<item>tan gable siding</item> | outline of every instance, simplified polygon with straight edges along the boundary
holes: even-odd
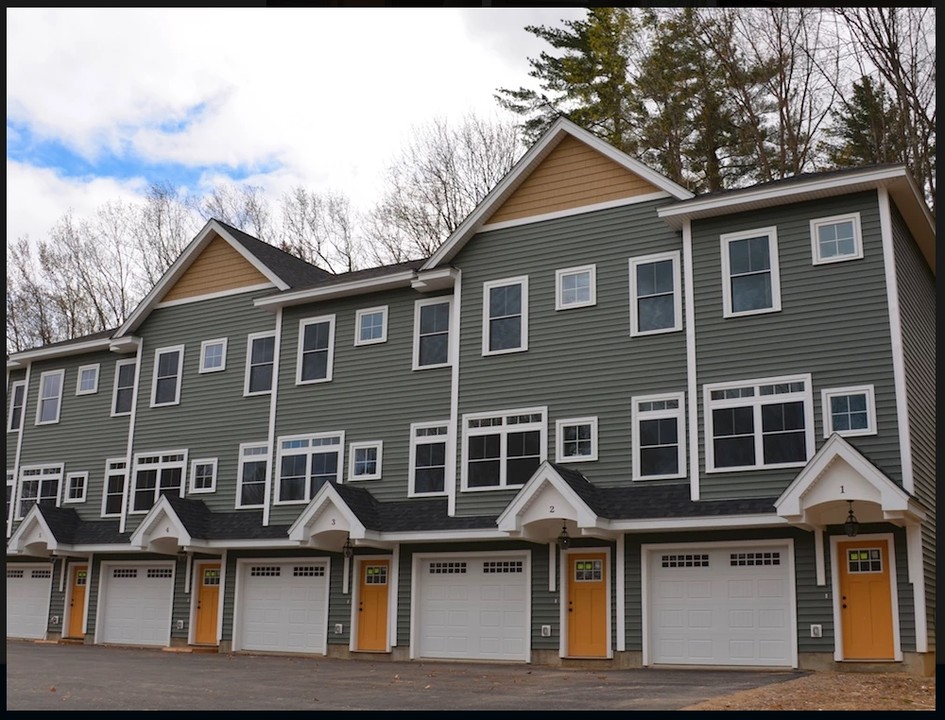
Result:
[[[493,215],[488,219],[487,224],[503,222],[657,192],[658,188],[572,136],[567,136],[560,142]]]
[[[270,281],[224,240],[217,235],[209,244],[162,299],[162,301],[178,300],[265,283]]]

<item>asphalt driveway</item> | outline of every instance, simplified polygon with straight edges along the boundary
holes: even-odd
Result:
[[[792,671],[661,669],[606,670],[563,669],[524,665],[423,662],[392,662],[366,659],[346,660],[327,658],[165,652],[161,650],[50,644],[11,640],[7,642],[6,710],[328,710],[332,711],[449,710],[675,710],[712,698],[751,688],[790,680],[805,674]]]

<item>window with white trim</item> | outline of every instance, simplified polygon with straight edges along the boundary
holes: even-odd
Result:
[[[115,377],[113,393],[112,416],[130,415],[133,404],[135,387],[137,361],[134,359],[116,360],[115,371]]]
[[[560,463],[568,463],[598,460],[597,427],[597,417],[586,417],[582,418],[556,420],[556,461]]]
[[[7,470],[6,479],[6,493],[5,520],[9,522],[10,518],[11,506],[15,481],[15,473],[11,470]]]
[[[127,465],[125,459],[108,459],[106,464],[102,511],[102,517],[117,517],[121,515],[124,487],[127,475]]]
[[[704,385],[704,398],[706,433],[706,470],[710,472],[803,466],[814,453],[814,437],[810,374],[739,382]]]
[[[36,425],[49,424],[55,424],[59,422],[65,370],[56,370],[41,373],[39,387],[39,401],[37,406]]]
[[[874,388],[873,384],[860,386],[825,389],[822,390],[822,402],[824,437],[828,437],[835,432],[842,436],[872,435],[877,433]]]
[[[300,320],[296,384],[326,382],[331,380],[332,374],[335,315]]]
[[[450,364],[450,328],[451,300],[446,297],[434,297],[415,301],[413,356],[413,370],[446,366]]]
[[[141,454],[135,456],[134,480],[132,492],[130,513],[147,513],[162,494],[174,494],[183,497],[187,454],[185,450],[167,453]]]
[[[483,320],[482,355],[500,354],[528,350],[528,276],[486,282],[483,285]]]
[[[199,373],[208,373],[217,372],[225,370],[226,365],[227,337],[208,340],[201,341],[200,361]]]
[[[240,457],[236,508],[256,508],[263,507],[265,503],[265,490],[269,459],[269,445],[266,443],[240,444]]]
[[[93,394],[97,393],[98,387],[99,374],[100,364],[96,363],[79,367],[78,371],[76,389],[76,395],[80,395]]]
[[[546,426],[547,408],[541,407],[490,413],[468,414],[463,416],[463,434],[462,485],[464,490],[481,490],[521,486],[532,476],[546,456],[547,433]]]
[[[8,416],[8,432],[14,432],[22,429],[26,389],[26,381],[18,381],[11,384],[10,389],[10,406]]]
[[[582,266],[556,270],[556,310],[561,310],[596,305],[596,264]]]
[[[308,503],[324,483],[341,483],[343,463],[344,432],[285,437],[280,438],[278,459],[279,475],[275,504]]]
[[[635,396],[632,400],[631,414],[632,418],[632,480],[663,479],[686,477],[686,467],[684,416],[684,393]]]
[[[21,468],[20,477],[19,500],[16,519],[20,520],[25,516],[32,506],[41,503],[59,506],[60,491],[63,474],[63,465],[46,466],[31,466]]]
[[[776,227],[720,235],[723,288],[723,317],[730,317],[780,311],[781,307],[777,235]]]
[[[387,328],[388,306],[381,306],[356,310],[354,346],[384,343],[387,339]]]
[[[244,396],[267,394],[272,391],[275,350],[275,333],[270,332],[248,334],[247,339],[247,353],[244,390]]]
[[[175,405],[180,403],[181,381],[183,363],[184,345],[174,346],[175,347],[158,348],[155,352],[153,373],[151,407],[157,407]]]
[[[205,459],[196,459],[191,462],[191,470],[190,493],[210,493],[215,491],[215,485],[217,474],[217,458],[209,458]]]
[[[63,499],[63,503],[74,503],[85,502],[88,483],[88,472],[82,472],[78,473],[69,473],[66,477],[66,490]]]
[[[679,251],[629,258],[630,314],[630,336],[636,336],[677,331],[682,329],[680,262]]]
[[[813,264],[826,264],[862,258],[863,252],[859,212],[810,220],[810,226]]]
[[[383,441],[378,441],[350,443],[349,450],[349,480],[376,480],[381,479],[382,471],[382,463]]]
[[[410,486],[408,492],[408,497],[442,495],[446,493],[446,462],[449,427],[447,420],[436,422],[412,423],[410,429],[411,437],[409,467]]]

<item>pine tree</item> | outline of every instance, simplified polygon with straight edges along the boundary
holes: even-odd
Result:
[[[859,82],[853,83],[853,95],[849,102],[844,103],[842,109],[834,113],[834,121],[827,134],[836,141],[829,145],[828,155],[831,162],[838,167],[845,167],[878,163],[907,162],[907,154],[897,110],[883,85],[875,83],[869,76],[862,76]]]

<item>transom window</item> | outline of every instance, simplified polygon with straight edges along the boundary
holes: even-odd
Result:
[[[813,264],[825,264],[863,258],[863,253],[859,213],[848,214],[811,220],[810,224]]]
[[[25,381],[18,381],[11,384],[10,395],[10,406],[8,418],[8,431],[18,431],[22,429],[23,414],[26,390],[26,385]]]
[[[49,424],[54,424],[59,422],[64,376],[64,370],[42,372],[40,379],[40,389],[36,420],[36,425]]]
[[[276,503],[291,503],[308,502],[326,482],[340,483],[342,477],[344,433],[339,432],[281,438],[279,444],[279,463],[280,473],[278,485]]]
[[[135,468],[130,513],[147,513],[162,494],[184,495],[184,477],[186,465],[186,451],[176,451],[167,453],[138,455],[135,459]]]
[[[76,395],[94,394],[98,391],[99,368],[99,364],[79,366],[77,378]]]
[[[155,407],[179,404],[184,345],[174,347],[157,349],[155,353],[151,407]]]
[[[680,263],[680,256],[678,252],[671,252],[633,258],[629,259],[630,293],[630,335],[635,336],[682,330]]]
[[[80,473],[68,473],[66,480],[66,491],[63,500],[64,503],[74,503],[85,502],[88,482],[88,472],[82,472]]]
[[[350,443],[349,480],[376,480],[381,478],[383,441],[372,441],[368,442]]]
[[[387,326],[388,306],[382,306],[373,308],[361,309],[356,312],[356,327],[354,345],[366,345],[387,342]]]
[[[191,466],[191,482],[190,493],[206,493],[214,491],[217,472],[217,458],[194,460]]]
[[[686,473],[684,415],[684,393],[665,395],[635,396],[632,402],[632,475],[633,480],[683,477]]]
[[[874,388],[871,384],[862,386],[827,389],[822,390],[822,402],[824,437],[828,437],[835,432],[843,436],[873,435],[877,433],[874,393]]]
[[[33,505],[43,503],[58,505],[63,471],[63,465],[56,465],[52,466],[35,466],[22,468],[20,475],[20,487],[17,519],[22,519]]]
[[[447,441],[450,427],[446,421],[441,422],[417,423],[411,425],[410,466],[409,473],[410,481],[409,496],[439,495],[446,493],[446,483],[445,485]]]
[[[597,417],[580,418],[561,420],[556,421],[556,461],[560,463],[571,463],[597,460]]]
[[[451,303],[450,299],[438,297],[416,301],[414,321],[413,369],[442,367],[450,364],[450,323]]]
[[[199,372],[204,373],[217,372],[225,370],[226,362],[227,338],[220,338],[216,339],[202,341],[201,345],[200,364]]]
[[[112,415],[117,416],[130,414],[134,398],[136,371],[136,360],[129,359],[116,361],[115,370],[115,377],[113,397]]]
[[[777,233],[775,226],[762,229],[721,235],[721,250],[723,285],[723,316],[727,317],[777,311],[781,310]]]
[[[296,384],[324,382],[330,381],[332,376],[332,367],[334,336],[334,315],[300,320],[298,359]]]
[[[483,355],[497,354],[527,350],[528,326],[528,277],[520,277],[483,283]]]
[[[265,442],[255,444],[241,444],[236,508],[252,508],[263,507],[265,503],[265,491],[269,457],[269,446]]]
[[[706,459],[707,471],[738,470],[780,467],[794,467],[805,464],[814,452],[810,375],[704,386],[704,401],[706,424]]]
[[[585,266],[556,270],[556,310],[568,309],[596,305],[596,265],[592,264]]]
[[[121,515],[124,486],[127,472],[126,463],[123,459],[111,459],[106,462],[105,481],[103,497],[102,517],[112,517]]]
[[[537,408],[509,411],[493,414],[470,414],[463,417],[464,436],[463,453],[463,490],[487,489],[522,486],[532,475],[546,456],[547,431],[546,426],[546,408]]]
[[[270,393],[272,389],[275,351],[275,334],[270,332],[249,334],[247,340],[247,357],[244,395],[250,396]]]

